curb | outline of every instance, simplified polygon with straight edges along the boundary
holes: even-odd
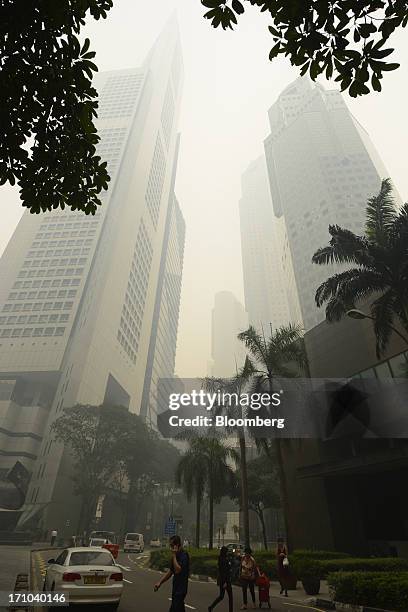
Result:
[[[16,576],[16,579],[14,589],[15,592],[28,592],[29,586],[29,578],[28,573],[21,573]],[[26,612],[30,610],[30,607],[14,607],[6,608],[4,609],[9,610],[13,610],[13,612],[22,612],[22,611]]]
[[[336,610],[340,612],[392,612],[392,611],[376,608],[359,605],[348,604],[324,599],[317,598],[310,601],[314,605],[319,606],[325,609],[330,610]]]

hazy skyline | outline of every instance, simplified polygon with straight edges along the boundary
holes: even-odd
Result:
[[[185,69],[185,77],[180,126],[182,136],[176,190],[187,225],[185,258],[176,372],[181,376],[200,376],[206,373],[210,352],[211,313],[215,293],[222,290],[232,291],[243,302],[242,274],[238,208],[241,175],[251,161],[263,153],[263,140],[268,134],[267,111],[285,86],[299,75],[286,58],[268,62],[271,39],[267,29],[268,17],[255,8],[249,9],[235,32],[214,30],[203,18],[204,9],[198,0],[156,0],[154,4],[131,0],[118,0],[105,21],[94,22],[90,19],[86,34],[91,38],[91,48],[97,51],[96,63],[101,71],[139,65],[174,8],[178,8]],[[408,46],[404,38],[405,31],[395,36],[396,58],[402,65],[398,71],[385,75],[383,82],[384,92],[353,100],[345,94],[346,102],[352,112],[369,133],[403,200],[408,199],[408,179],[403,151],[408,134],[408,123],[405,118],[405,96],[407,92]],[[0,228],[0,254],[5,247],[23,211],[18,199],[18,191],[2,186],[3,218]],[[326,87],[338,85],[323,82]]]

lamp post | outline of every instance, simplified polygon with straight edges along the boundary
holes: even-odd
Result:
[[[346,312],[347,316],[353,319],[358,320],[369,319],[375,321],[375,319],[373,316],[369,315],[358,309],[351,309]],[[392,325],[390,325],[390,327],[394,332],[396,334],[408,345],[408,338],[407,338],[397,329]]]

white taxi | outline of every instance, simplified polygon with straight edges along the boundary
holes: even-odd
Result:
[[[49,559],[44,582],[44,591],[52,592],[56,591],[67,594],[71,603],[95,605],[99,604],[108,605],[110,610],[115,611],[119,604],[123,589],[123,575],[119,566],[117,566],[111,553],[107,550],[96,547],[78,547],[64,549],[57,558]]]

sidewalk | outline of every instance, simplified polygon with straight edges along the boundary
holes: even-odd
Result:
[[[307,603],[315,603],[316,599],[317,598],[325,600],[330,600],[329,589],[327,581],[321,581],[320,590],[319,595],[313,596],[306,594],[300,581],[298,581],[296,590],[289,590],[287,599],[284,595],[280,595],[280,584],[273,581],[270,586],[270,593],[271,597],[278,597],[276,598],[287,600],[288,602],[292,601],[304,604]]]

